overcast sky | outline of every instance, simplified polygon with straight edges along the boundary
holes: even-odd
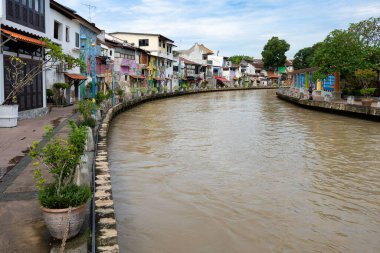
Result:
[[[328,33],[334,29],[345,29],[351,23],[372,17],[380,17],[380,0],[357,1],[351,0],[347,1],[337,0],[333,1],[319,0],[315,1],[289,0],[253,0],[249,1],[239,0],[228,1],[224,0],[204,1],[200,0],[118,0],[57,0],[61,3],[75,10],[85,18],[89,19],[89,8],[82,4],[89,4],[97,8],[91,8],[91,19],[100,28],[110,32],[122,31],[129,32],[159,33],[174,40],[179,49],[187,49],[196,42],[204,44],[215,52],[219,51],[220,55],[227,56],[242,54],[261,58],[261,52],[267,40],[274,36],[278,36],[292,45],[286,56],[292,58],[299,49],[309,46],[324,39]]]

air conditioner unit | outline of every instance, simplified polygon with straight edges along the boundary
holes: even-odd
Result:
[[[123,46],[127,47],[125,46],[128,46],[128,44],[129,43],[125,42],[124,41]]]

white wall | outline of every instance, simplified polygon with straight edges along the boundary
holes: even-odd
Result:
[[[213,63],[212,65],[215,67],[222,67],[223,63],[223,58],[225,57],[221,56],[209,55],[208,58],[208,60],[212,61]]]
[[[52,40],[52,42],[60,44],[64,53],[71,55],[75,58],[79,58],[80,54],[80,49],[75,44],[75,35],[76,33],[80,34],[80,24],[76,21],[70,19],[53,9],[49,8],[50,12],[49,18],[46,23],[46,29],[47,37]],[[46,71],[46,88],[51,89],[53,84],[57,82],[65,82],[65,77],[63,73],[59,73],[54,69]],[[54,21],[58,21],[61,25],[61,35],[59,39],[54,39]],[[81,68],[77,67],[72,69],[69,69],[65,72],[74,73],[80,73],[80,69]],[[69,42],[66,41],[66,27],[69,27]]]
[[[145,46],[141,47],[142,49],[150,51],[157,51],[161,48],[159,48],[159,43],[158,36],[153,35],[149,35],[137,34],[139,35],[132,34],[118,33],[116,34],[112,34],[112,36],[116,37],[124,41],[126,41],[129,43],[134,43],[135,48],[136,47],[139,47],[139,40],[142,39],[149,39],[149,46]]]

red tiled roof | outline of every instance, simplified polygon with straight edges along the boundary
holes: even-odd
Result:
[[[0,31],[16,39],[33,44],[40,46],[45,46],[45,43],[42,41],[31,37],[14,32],[7,30],[3,28],[0,29]]]
[[[64,73],[66,76],[74,80],[87,80],[87,77],[84,76],[79,74],[65,73]]]
[[[226,78],[217,76],[213,77],[217,80],[224,82],[229,82]]]
[[[141,75],[140,76],[134,75],[130,75],[131,78],[138,79],[145,79],[145,76]]]
[[[272,71],[268,71],[268,78],[271,79],[277,79],[280,77]]]

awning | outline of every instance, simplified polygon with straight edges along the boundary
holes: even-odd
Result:
[[[132,78],[137,79],[145,79],[145,76],[141,75],[140,76],[134,75],[128,75]]]
[[[239,78],[235,76],[233,79],[234,80],[238,80]]]
[[[7,30],[3,28],[0,29],[4,34],[6,34],[17,40],[20,40],[29,43],[34,44],[40,46],[45,46],[45,42],[42,41],[31,37],[14,32]]]
[[[173,80],[170,78],[164,78],[167,80]]]
[[[227,80],[227,79],[223,77],[215,76],[214,78],[219,81],[224,82],[229,82],[229,80]]]
[[[87,77],[84,76],[79,74],[68,73],[64,73],[65,75],[71,79],[76,80],[87,80]]]

